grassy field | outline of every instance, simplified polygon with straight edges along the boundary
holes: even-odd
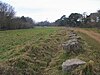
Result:
[[[95,75],[99,75],[100,73],[100,42],[99,42],[85,34],[81,32],[78,32],[78,34],[82,37],[83,37],[84,42],[85,41],[87,46],[86,47],[86,51],[82,54],[78,55],[77,57],[88,62],[90,60],[94,61],[94,64],[93,65],[96,70],[97,70],[98,74]],[[100,30],[94,28],[90,29],[92,28],[88,29],[90,28],[86,29],[86,30],[93,31],[97,33],[99,33]]]
[[[31,29],[17,30],[2,31],[0,31],[0,60],[4,59],[9,56],[5,56],[2,54],[6,54],[5,53],[11,50],[16,49],[20,47],[29,43],[30,45],[32,41],[33,44],[33,42],[37,42],[40,40],[38,39],[44,38],[42,39],[47,39],[48,38],[50,34],[54,33],[60,28],[46,28],[48,29],[42,28],[34,28],[36,29]]]
[[[66,59],[73,58],[78,58],[82,59],[82,60],[87,62],[91,60],[95,61],[94,66],[96,68],[99,73],[100,69],[100,56],[99,58],[100,52],[100,43],[93,39],[87,35],[83,33],[79,32],[77,32],[82,38],[83,42],[85,42],[84,49],[86,50],[82,53],[77,54],[79,55],[74,54],[70,55],[69,54],[65,54],[63,49],[61,45],[63,43],[68,40],[68,36],[67,36],[69,31],[65,28],[54,27],[50,27],[46,28],[36,28],[30,29],[16,30],[0,31],[0,74],[3,75],[71,75],[69,74],[64,74],[62,71],[61,65]],[[98,30],[96,30],[95,28],[95,33],[96,32],[100,31]],[[90,30],[94,30],[94,29],[87,29]]]
[[[50,34],[57,30],[56,28],[50,28],[46,29],[42,28],[34,28],[36,29],[31,29],[17,30],[1,31],[0,32],[0,52],[4,51],[8,50],[7,51],[12,49],[13,48],[17,45],[26,44],[26,42],[28,42],[29,40],[29,42],[33,40],[37,40],[42,37],[47,38],[49,34]]]
[[[1,74],[6,75],[21,75],[25,74],[36,75],[44,74],[45,73],[45,69],[49,66],[49,64],[53,58],[62,54],[63,54],[61,45],[67,38],[67,34],[66,30],[64,30],[61,28],[53,27],[55,28],[49,27],[51,28],[37,28],[31,29],[17,30],[1,31],[0,32],[0,64],[1,70],[0,68]],[[65,59],[64,57],[60,63],[62,63]],[[59,53],[59,55],[55,55],[57,54]]]

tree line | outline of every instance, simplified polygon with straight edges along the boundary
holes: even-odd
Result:
[[[64,15],[60,18],[56,20],[57,21],[51,23],[48,21],[43,21],[36,23],[34,22],[32,18],[28,17],[23,17],[25,16],[20,17],[16,17],[15,14],[14,8],[10,5],[6,3],[4,3],[0,1],[0,30],[7,30],[16,29],[20,29],[33,28],[35,26],[59,26],[74,27],[99,27],[100,29],[100,10],[96,11],[98,12],[92,13],[89,15],[87,15],[85,11],[83,14],[77,13],[71,13],[67,18],[66,15]]]
[[[45,21],[39,22],[35,25],[38,26],[60,26],[73,27],[96,27],[100,28],[100,10],[98,10],[98,11],[94,13],[90,13],[90,15],[87,15],[85,11],[83,14],[77,13],[71,13],[67,18],[66,15],[64,15],[60,18],[55,21],[56,22],[50,23],[49,21]]]
[[[98,12],[92,13],[89,15],[87,15],[85,11],[83,14],[77,13],[72,13],[68,16],[70,17],[66,17],[66,15],[64,15],[59,19],[57,19],[54,23],[55,25],[60,26],[64,26],[77,27],[100,27],[100,10],[96,11]]]
[[[20,17],[16,17],[15,14],[14,8],[10,5],[6,3],[4,3],[0,1],[0,30],[6,30],[17,29],[21,29],[25,28],[23,29],[28,28],[32,28],[34,25],[34,20],[33,22],[32,18],[28,17],[23,17],[25,16]]]

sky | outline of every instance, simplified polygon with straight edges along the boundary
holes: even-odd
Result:
[[[1,1],[9,4],[14,7],[15,13],[16,11],[16,16],[21,16],[30,17],[37,22],[42,21],[48,20],[48,21],[52,22],[58,19],[63,15],[66,15],[67,18],[71,13],[78,13],[83,14],[81,13],[86,12],[88,14],[95,12],[100,9],[100,0],[0,0]]]

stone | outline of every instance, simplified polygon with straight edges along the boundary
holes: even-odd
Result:
[[[81,37],[79,36],[72,36],[68,38],[71,39],[79,39],[80,41]]]
[[[79,59],[75,59],[77,58],[73,59],[69,59],[64,62],[63,61],[62,67],[62,71],[67,72],[71,71],[81,65],[85,64],[86,62]]]
[[[63,44],[62,43],[63,49],[64,49],[66,53],[75,53],[75,54],[79,53],[82,48],[82,43],[80,42],[81,38],[81,37],[77,35],[74,31],[75,30],[71,30],[68,34],[69,37],[67,42]]]
[[[66,53],[75,53],[80,52],[78,51],[82,49],[82,48],[80,44],[77,39],[72,39],[68,40],[64,45],[63,43],[63,49],[64,49]]]
[[[70,39],[76,39],[74,38],[78,39],[81,39],[80,35],[79,37],[75,32],[72,32],[68,33],[69,40]]]
[[[76,36],[77,36],[77,34],[73,32],[69,32],[71,33],[68,33],[69,37]]]

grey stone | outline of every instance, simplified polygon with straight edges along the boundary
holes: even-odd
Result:
[[[67,72],[72,70],[76,68],[80,65],[82,65],[86,63],[86,62],[79,59],[70,59],[66,60],[64,63],[63,61],[62,67],[62,71]]]
[[[68,33],[69,37],[76,36],[77,36],[77,34],[73,32],[69,32],[71,33]]]
[[[63,45],[63,49],[64,49],[66,53],[77,53],[82,49],[82,45],[80,41],[81,39],[81,37],[77,35],[74,31],[75,30],[71,30],[69,34],[68,32],[69,39],[68,37],[69,40],[65,43]]]
[[[72,32],[68,33],[69,40],[70,39],[80,39],[82,38],[75,33],[76,32]]]
[[[80,52],[78,51],[82,48],[80,44],[77,39],[70,39],[72,40],[68,40],[64,45],[63,43],[63,49],[64,49],[66,53],[75,53]]]
[[[81,37],[79,36],[73,36],[69,37],[69,39],[81,39]]]

